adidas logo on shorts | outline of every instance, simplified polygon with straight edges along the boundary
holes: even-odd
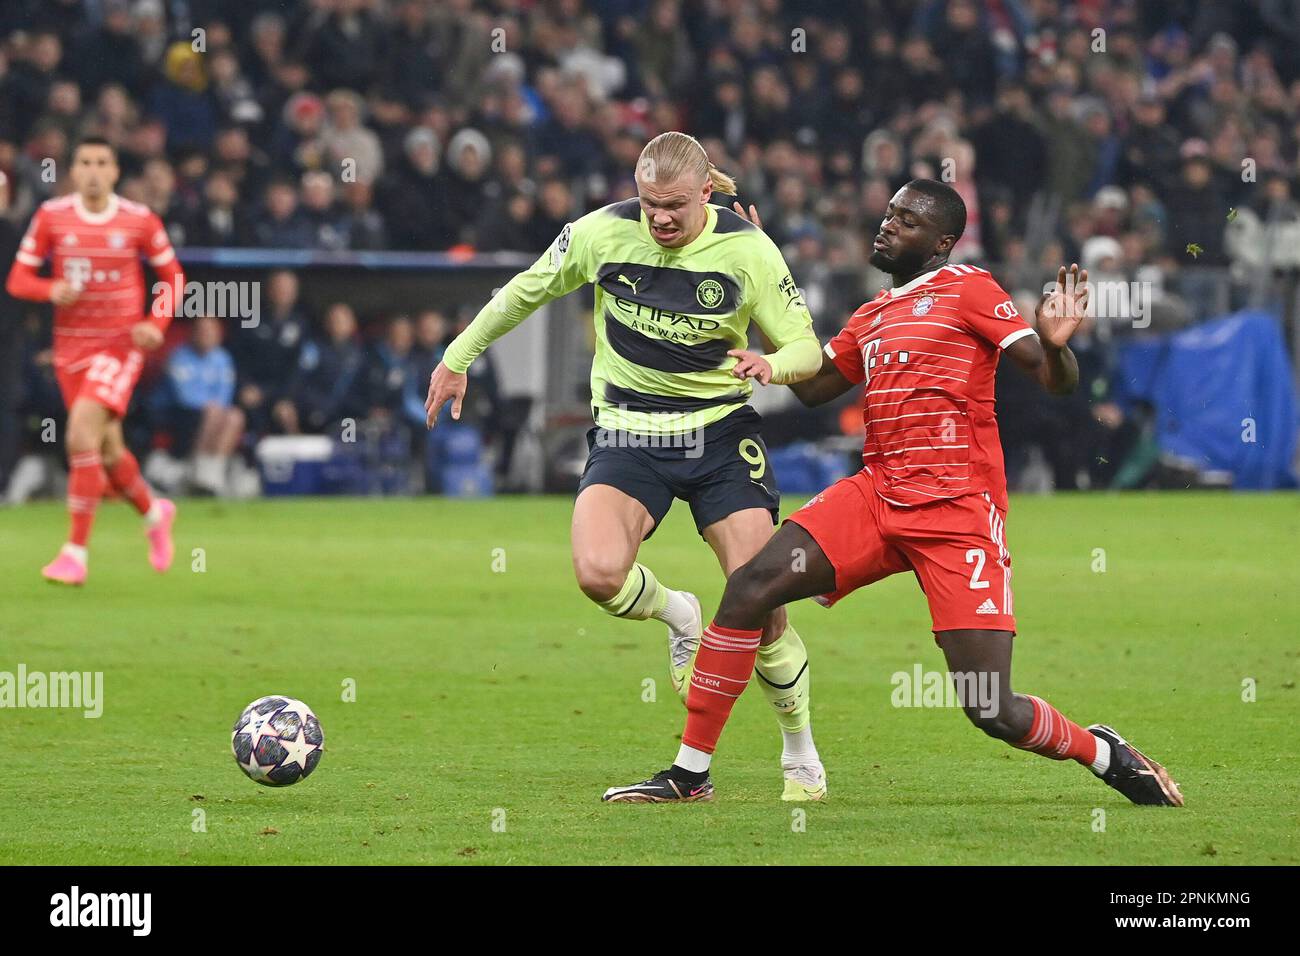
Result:
[[[996,604],[989,597],[977,608],[975,613],[980,614],[999,614],[1000,612]]]

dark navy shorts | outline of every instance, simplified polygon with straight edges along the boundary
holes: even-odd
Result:
[[[610,485],[641,502],[655,521],[647,540],[669,510],[675,498],[688,502],[698,531],[738,511],[754,508],[767,508],[775,525],[779,518],[779,493],[760,431],[762,419],[750,406],[746,406],[688,436],[686,440],[665,447],[665,436],[646,436],[594,427],[587,432],[589,455],[578,490],[597,484]]]

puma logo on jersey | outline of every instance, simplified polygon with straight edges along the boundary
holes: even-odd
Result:
[[[633,294],[637,294],[637,286],[643,277],[638,277],[634,280],[630,280],[624,275],[620,273],[617,277],[617,281],[625,284],[632,288]]]

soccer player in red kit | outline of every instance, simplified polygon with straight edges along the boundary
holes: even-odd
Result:
[[[1079,726],[1039,697],[1012,693],[1013,610],[1010,554],[1005,540],[1006,480],[994,408],[994,372],[1003,351],[1050,392],[1069,393],[1079,381],[1077,363],[1067,344],[1087,308],[1086,272],[1059,270],[1056,290],[1042,299],[1031,327],[987,270],[948,263],[948,255],[965,228],[966,206],[951,186],[932,180],[914,180],[894,194],[873,245],[871,263],[891,275],[894,285],[855,312],[843,330],[827,344],[820,374],[791,387],[806,405],[823,404],[864,383],[863,414],[866,430],[862,471],[827,488],[788,518],[762,551],[730,576],[719,609],[702,637],[688,694],[686,727],[675,765],[640,784],[607,790],[606,801],[653,802],[708,800],[714,795],[708,768],[723,726],[751,676],[762,623],[772,609],[809,596],[828,606],[854,590],[899,572],[913,571],[929,603],[934,632],[968,718],[986,734],[1052,759],[1078,761],[1135,803],[1182,806],[1181,792],[1165,770],[1105,725]]]
[[[150,562],[159,573],[168,570],[174,554],[171,531],[176,509],[172,502],[153,496],[123,438],[122,420],[144,363],[144,352],[159,348],[185,279],[161,220],[147,207],[121,198],[112,191],[120,174],[114,149],[106,140],[91,137],[79,142],[73,153],[70,175],[75,192],[43,203],[31,219],[5,286],[13,297],[54,304],[54,368],[69,415],[65,435],[69,466],[68,508],[71,527],[67,544],[41,573],[49,581],[81,586],[87,577],[87,546],[97,504],[109,486],[128,499],[145,520]],[[147,318],[143,313],[145,291],[142,256],[167,286]],[[37,271],[50,259],[52,278],[41,278]]]

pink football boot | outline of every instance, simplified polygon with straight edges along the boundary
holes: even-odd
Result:
[[[87,575],[87,565],[65,551],[61,551],[57,557],[42,569],[42,574],[44,578],[52,583],[79,586],[84,585]]]
[[[172,501],[160,498],[156,500],[160,513],[159,519],[145,530],[150,543],[149,559],[153,568],[160,573],[167,571],[172,563],[174,552],[174,546],[171,532],[177,509]]]

